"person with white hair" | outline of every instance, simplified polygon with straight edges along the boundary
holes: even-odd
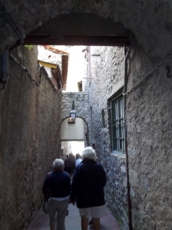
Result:
[[[42,189],[45,199],[47,196],[47,191],[50,191],[51,196],[50,207],[49,216],[49,220],[50,230],[55,230],[55,226],[57,222],[57,229],[60,230],[65,230],[65,219],[67,212],[69,197],[70,191],[71,189],[70,178],[68,173],[64,171],[64,161],[61,159],[55,159],[52,165],[53,171],[48,173],[45,179]]]
[[[88,226],[89,218],[92,217],[92,224],[93,230],[100,230],[100,217],[107,215],[107,210],[105,204],[104,192],[104,188],[106,184],[106,176],[105,172],[103,168],[100,164],[96,162],[96,155],[95,150],[91,147],[86,147],[82,153],[82,157],[83,161],[75,168],[75,172],[73,178],[70,200],[75,206],[75,201],[78,206],[81,217],[81,226],[82,230],[87,230]]]

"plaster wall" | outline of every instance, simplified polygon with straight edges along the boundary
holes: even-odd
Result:
[[[61,125],[60,132],[60,137],[61,141],[66,140],[84,140],[84,124],[82,119],[80,118],[76,118],[75,121],[75,123],[68,123],[68,119],[65,119]]]
[[[42,190],[42,185],[46,174],[51,168],[52,161],[59,156],[60,144],[60,138],[58,128],[60,117],[60,110],[59,101],[60,93],[55,90],[51,82],[43,68],[38,68],[37,61],[37,51],[36,47],[30,50],[23,47],[19,47],[12,53],[22,65],[26,67],[30,75],[24,71],[10,58],[10,76],[5,89],[0,92],[0,106],[1,110],[0,115],[0,187],[0,229],[6,230],[17,229],[27,229],[30,220],[37,212],[41,204]],[[40,83],[39,87],[35,83],[30,77],[32,77],[36,82]]]
[[[52,75],[51,68],[47,67],[44,67],[44,68],[46,71],[49,78],[52,78]]]
[[[83,72],[85,67],[84,64],[84,59],[82,49],[83,51],[85,47],[83,46],[71,46],[67,47],[66,52],[68,52],[70,53],[69,57],[68,70],[68,74],[66,88],[65,92],[78,92],[78,82],[81,82],[81,80],[83,85],[83,78],[84,74]],[[59,47],[61,47],[60,45]]]

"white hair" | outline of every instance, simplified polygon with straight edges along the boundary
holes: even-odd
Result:
[[[64,161],[61,159],[55,159],[52,164],[53,169],[56,170],[62,169],[62,168],[64,165]]]
[[[87,147],[83,150],[82,154],[82,158],[83,160],[86,159],[90,159],[96,161],[96,154],[94,149],[90,146],[88,147]]]

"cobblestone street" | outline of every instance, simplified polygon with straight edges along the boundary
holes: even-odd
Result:
[[[79,212],[77,208],[71,204],[69,206],[69,214],[66,218],[66,230],[81,230],[80,219],[80,217]],[[45,215],[41,209],[36,216],[29,226],[28,229],[29,230],[49,230],[49,220],[48,215]],[[101,218],[100,222],[101,224],[101,229],[99,230],[120,230],[115,219],[111,214],[109,211],[109,215],[105,216],[106,217]],[[89,228],[90,230],[92,229],[90,228]]]

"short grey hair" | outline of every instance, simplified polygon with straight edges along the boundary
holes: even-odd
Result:
[[[52,164],[52,166],[54,170],[58,170],[62,169],[63,166],[64,168],[64,161],[63,160],[59,158],[60,159],[55,159]]]
[[[96,161],[96,154],[94,149],[90,146],[88,147],[87,147],[83,150],[82,154],[82,158],[83,160],[86,159],[90,159]]]

